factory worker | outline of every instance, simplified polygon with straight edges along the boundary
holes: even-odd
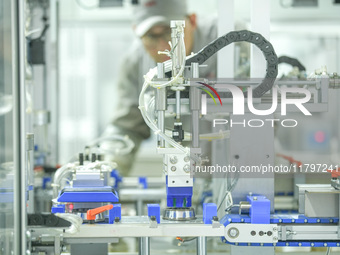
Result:
[[[122,62],[119,74],[117,88],[118,97],[117,107],[113,112],[113,119],[106,129],[103,135],[108,136],[114,134],[128,135],[135,142],[135,147],[130,155],[122,156],[117,156],[113,159],[118,163],[120,172],[124,175],[127,175],[133,163],[135,155],[142,141],[150,136],[150,129],[145,123],[138,107],[138,99],[144,80],[143,76],[152,68],[156,66],[157,62],[163,62],[169,59],[166,55],[159,55],[158,51],[170,50],[169,42],[171,38],[170,20],[185,20],[185,43],[187,56],[192,52],[196,53],[205,46],[217,38],[217,31],[216,20],[212,19],[201,19],[194,14],[189,14],[187,8],[187,4],[185,0],[139,0],[137,5],[134,6],[133,13],[133,29],[137,38],[134,42],[132,48],[128,51],[126,56]],[[216,74],[216,56],[215,56],[206,61],[207,67],[201,68],[200,73],[200,77],[215,78]]]

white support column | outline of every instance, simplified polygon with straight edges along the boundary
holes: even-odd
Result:
[[[251,0],[251,6],[250,13],[251,21],[251,31],[259,33],[263,36],[268,40],[270,39],[270,0]],[[264,57],[261,51],[253,44],[251,46],[251,57],[250,68],[251,66],[250,75],[253,78],[261,78],[265,76],[266,68],[266,62]]]
[[[234,30],[234,0],[218,0],[218,37],[219,37],[229,32]],[[231,44],[222,49],[218,52],[217,67],[217,78],[234,78],[234,44]]]

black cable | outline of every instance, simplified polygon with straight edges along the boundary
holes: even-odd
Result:
[[[187,58],[186,62],[186,66],[190,66],[192,62],[193,63],[203,64],[203,63],[221,49],[230,44],[233,43],[242,41],[251,43],[257,46],[262,52],[266,60],[267,64],[266,71],[266,75],[262,82],[258,86],[253,89],[253,98],[260,98],[268,91],[273,87],[278,71],[278,59],[273,47],[271,43],[264,38],[261,34],[246,30],[241,31],[233,31],[226,34],[218,38],[203,48],[197,53]],[[232,98],[232,92],[222,92],[219,94],[226,98]],[[170,71],[165,74],[169,77]],[[248,92],[244,92],[245,97]]]

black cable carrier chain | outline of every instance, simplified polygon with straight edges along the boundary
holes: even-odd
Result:
[[[192,62],[193,63],[203,64],[203,63],[221,49],[230,44],[236,42],[248,42],[254,44],[261,50],[265,57],[267,64],[266,75],[261,84],[258,85],[253,91],[253,97],[259,98],[272,88],[278,73],[278,59],[273,47],[271,43],[264,38],[261,34],[246,30],[242,30],[240,31],[234,31],[230,32],[225,35],[218,38],[206,46],[197,53],[193,55],[186,60],[186,66],[190,66]],[[229,92],[221,93],[222,97],[231,98],[232,94]],[[244,92],[246,97],[247,92]]]

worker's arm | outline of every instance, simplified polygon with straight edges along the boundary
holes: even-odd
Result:
[[[113,158],[118,164],[119,168],[123,175],[126,175],[131,169],[137,151],[142,141],[150,136],[150,131],[148,127],[145,123],[138,107],[139,89],[140,86],[139,81],[139,66],[138,59],[134,58],[126,58],[123,62],[120,69],[116,93],[117,102],[115,111],[113,113],[113,118],[110,124],[106,129],[103,136],[109,136],[114,134],[127,135],[132,139],[135,144],[135,147],[130,155],[118,155]]]

